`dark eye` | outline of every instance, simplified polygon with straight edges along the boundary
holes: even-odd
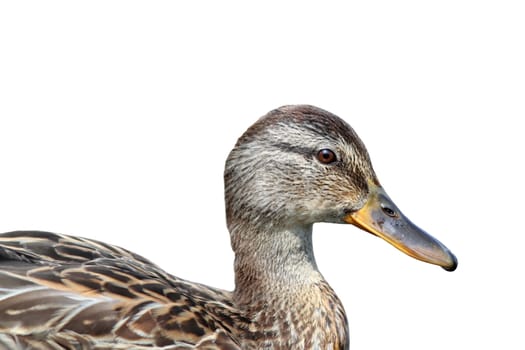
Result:
[[[334,162],[338,159],[337,158],[335,154],[332,150],[328,149],[322,149],[318,152],[317,157],[317,158],[321,163],[325,164],[329,164]]]

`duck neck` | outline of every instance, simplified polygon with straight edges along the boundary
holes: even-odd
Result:
[[[274,298],[281,298],[285,295],[302,292],[324,280],[316,265],[312,243],[312,225],[305,225],[269,232],[258,230],[243,230],[243,244],[238,244],[233,246],[235,253],[235,276],[236,288],[234,294],[236,301],[241,305],[249,305],[263,300],[267,302]]]
[[[347,322],[343,306],[317,268],[312,247],[312,225],[282,230],[275,230],[271,232],[257,231],[242,231],[244,245],[234,243],[236,288],[233,295],[235,304],[250,323],[245,332],[241,336],[243,349],[341,349],[348,349],[348,335]],[[233,230],[233,242],[240,242],[236,238]]]

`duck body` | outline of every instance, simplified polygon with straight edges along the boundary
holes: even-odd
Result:
[[[0,235],[0,284],[5,287],[0,288],[0,349],[239,349],[301,349],[318,348],[318,344],[327,344],[327,349],[348,349],[346,321],[342,305],[327,283],[320,281],[306,290],[286,291],[287,299],[275,289],[275,301],[262,301],[241,310],[233,303],[233,293],[187,281],[168,274],[146,259],[124,249],[88,239],[38,231],[17,231]]]
[[[146,259],[124,249],[88,239],[37,231],[19,231],[1,234],[0,239],[0,286],[0,300],[0,348],[11,349],[233,349],[260,349],[262,344],[269,349],[309,348],[308,341],[324,342],[321,335],[335,334],[328,315],[337,311],[343,341],[330,339],[334,344],[333,349],[344,349],[347,343],[346,322],[342,305],[326,283],[319,283],[313,290],[301,291],[295,300],[284,299],[276,294],[272,306],[256,304],[242,311],[234,305],[232,292],[226,291],[187,281],[168,274]],[[313,321],[318,318],[316,327],[311,327],[302,320]],[[319,332],[323,326],[327,331]]]
[[[183,280],[167,273],[148,260],[124,249],[89,239],[38,231],[18,231],[0,235],[0,349],[164,349],[235,350],[239,349],[340,350],[349,348],[348,325],[343,305],[317,268],[312,246],[312,231],[314,222],[350,223],[378,236],[414,258],[454,270],[458,261],[442,244],[408,221],[379,185],[365,148],[355,133],[343,120],[321,109],[310,106],[286,106],[268,113],[242,135],[227,159],[224,176],[227,223],[235,256],[235,290],[230,292]]]
[[[92,240],[46,232],[32,231],[19,231],[0,235],[0,345],[7,349],[183,349],[193,344],[198,344],[196,348],[205,348],[207,340],[218,342],[222,339],[221,332],[228,330],[227,323],[223,328],[221,322],[233,323],[236,316],[231,304],[231,293],[189,282],[169,275],[149,261],[140,256],[120,248]]]

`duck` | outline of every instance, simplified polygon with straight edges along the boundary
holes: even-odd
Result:
[[[313,250],[312,235],[314,223],[323,222],[354,225],[382,239],[413,258],[453,271],[459,262],[447,247],[411,222],[397,207],[378,181],[365,146],[356,133],[344,120],[323,109],[308,105],[290,105],[273,110],[259,119],[240,137],[227,158],[224,172],[226,221],[234,254],[235,287],[233,291],[222,290],[173,276],[145,258],[123,248],[91,239],[42,231],[17,231],[0,234],[0,349],[42,349],[233,350],[244,349],[338,350],[349,349],[348,321],[343,304],[318,269]]]

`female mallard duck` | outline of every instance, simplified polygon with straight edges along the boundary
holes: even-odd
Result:
[[[170,275],[142,257],[123,249],[92,240],[44,232],[13,232],[0,235],[0,348],[19,349],[349,349],[347,322],[342,304],[318,270],[312,249],[312,226],[316,222],[351,223],[383,239],[414,258],[441,266],[450,272],[456,268],[457,260],[447,248],[410,222],[399,210],[381,187],[372,168],[366,149],[351,127],[334,115],[313,106],[286,106],[271,112],[259,120],[242,135],[227,159],[224,176],[227,222],[235,257],[235,291],[229,292],[186,281]]]

